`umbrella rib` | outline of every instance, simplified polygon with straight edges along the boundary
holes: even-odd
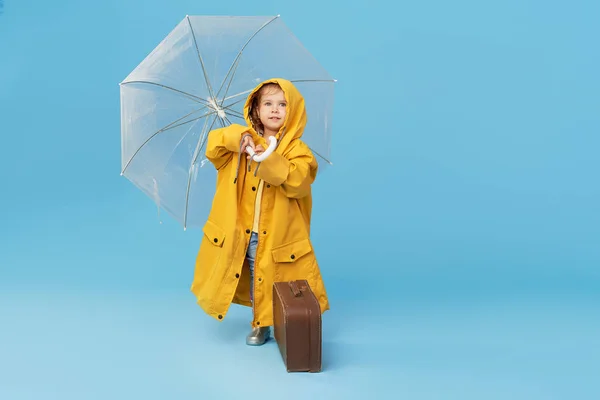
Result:
[[[241,100],[233,103],[222,108],[226,115],[228,114],[232,116],[240,119],[244,121],[246,120],[244,114],[233,109],[231,108],[234,106],[244,100],[243,99]]]
[[[181,117],[166,125],[158,131],[162,131],[173,128],[172,125],[183,120],[189,116],[205,109],[209,107],[205,105],[204,107],[195,110]],[[202,116],[198,118],[202,118],[204,116]],[[187,121],[190,122],[192,121]]]
[[[224,120],[226,120],[231,126],[232,124],[232,123],[229,119],[229,117],[228,119],[226,115],[224,118]]]
[[[153,134],[147,139],[142,144],[134,153],[128,161],[120,174],[123,175],[130,164],[135,157],[143,147],[147,144],[155,137],[160,133],[165,131],[169,129],[173,129],[173,124],[183,119],[193,113],[191,113],[181,118],[162,128]],[[212,114],[216,113],[216,111],[211,111],[199,117],[183,123],[176,126],[180,126],[200,119],[211,115]],[[197,110],[193,112],[198,112]]]
[[[253,89],[252,89],[241,92],[234,95],[228,96],[230,97],[225,97],[223,100],[223,102],[227,100],[230,100],[243,95],[248,94],[251,92],[252,92]]]
[[[328,163],[328,164],[333,165],[333,163],[329,160],[317,152],[313,149],[311,147],[311,151]]]
[[[239,58],[235,58],[237,59],[234,61],[235,66],[232,73],[231,78],[228,83],[224,93],[224,97],[225,97],[231,86],[233,80],[237,71],[239,64]],[[220,106],[222,106],[225,100],[225,98],[222,99]],[[222,86],[219,90],[219,93],[216,95],[219,95],[222,88]],[[227,77],[226,77],[224,81],[227,80]],[[228,74],[229,76],[229,71]]]
[[[232,109],[229,107],[225,108],[224,109],[227,115],[228,112],[229,113],[232,115],[238,116],[243,118],[244,117],[243,114],[237,111]]]
[[[211,131],[217,118],[215,117],[207,131],[206,128],[208,124],[208,118],[205,122],[200,140],[196,149],[196,153],[193,159],[188,172],[188,179],[186,191],[186,197],[184,213],[184,230],[186,229],[187,223],[188,208],[189,202],[189,198],[191,183],[192,172],[193,168],[196,163],[201,150],[204,146],[208,137],[206,133]]]
[[[291,80],[289,81],[295,83],[302,82],[332,82],[334,83],[338,81],[334,79],[299,79],[297,80]]]
[[[162,131],[165,131],[176,128],[180,126],[194,122],[210,115],[214,113],[216,111],[212,111],[210,112],[205,114],[199,117],[194,118],[190,120],[180,123],[176,125],[170,126],[165,127]],[[184,117],[168,125],[172,125],[172,124],[181,120],[186,117]],[[189,115],[190,114],[186,115],[189,116]]]
[[[203,59],[200,52],[195,33],[191,24],[191,22],[189,16],[186,16],[189,26],[194,42],[195,46],[201,66],[207,87],[212,98],[215,99],[214,92],[208,78]]]
[[[122,82],[121,85],[131,84],[136,83],[140,83],[158,86],[164,88],[177,92],[184,95],[190,99],[202,104],[208,105],[207,101],[199,97],[183,91],[174,88],[169,86],[153,82],[140,80],[135,80],[137,81],[132,81]]]
[[[216,94],[219,95],[233,68],[236,64],[242,53],[252,39],[262,30],[267,26],[278,18],[279,18],[279,14],[263,24],[247,41],[242,47],[238,53],[232,64],[229,69],[223,81],[220,86],[219,90]],[[230,80],[233,81],[233,75]],[[225,91],[224,97],[227,95]]]
[[[245,99],[241,99],[228,105],[220,108],[224,109],[222,110],[227,110],[234,111],[230,108],[234,106],[239,103],[245,101]]]
[[[243,121],[245,121],[245,118],[244,118],[240,116],[235,114],[231,114],[232,117],[237,118]]]

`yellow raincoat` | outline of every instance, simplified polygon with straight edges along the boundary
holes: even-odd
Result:
[[[306,122],[306,115],[303,97],[290,81],[280,79],[272,79],[259,84],[248,97],[244,109],[244,115],[248,126],[234,125],[211,131],[208,137],[206,155],[218,171],[216,189],[211,211],[203,228],[203,235],[195,265],[195,272],[191,290],[195,295],[198,303],[207,314],[219,320],[224,318],[232,302],[253,308],[252,327],[273,325],[272,300],[273,282],[307,279],[320,304],[322,313],[329,309],[329,302],[310,238],[310,228],[312,201],[311,186],[317,174],[318,164],[310,149],[301,139]],[[283,127],[276,136],[279,142],[275,151],[259,164],[239,155],[241,138],[245,134],[251,134],[255,143],[267,148],[267,142],[253,130],[248,116],[252,97],[261,86],[269,82],[278,83],[283,90],[288,105]],[[253,227],[255,200],[261,179],[263,184],[254,275],[254,306],[250,301],[250,284],[248,263],[245,258]]]

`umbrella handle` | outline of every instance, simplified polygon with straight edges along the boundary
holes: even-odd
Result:
[[[277,139],[273,136],[272,135],[269,139],[270,142],[267,149],[261,154],[257,156],[256,154],[250,146],[246,146],[246,152],[250,155],[253,160],[257,162],[261,162],[265,160],[275,149],[277,145]]]

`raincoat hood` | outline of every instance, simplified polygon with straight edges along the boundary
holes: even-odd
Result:
[[[287,103],[286,116],[282,127],[276,136],[279,143],[278,146],[279,149],[285,149],[292,140],[302,137],[307,120],[304,98],[294,85],[288,80],[280,78],[274,78],[262,82],[249,94],[244,109],[244,116],[247,123],[254,133],[259,134],[254,130],[250,116],[251,112],[252,101],[262,87],[269,83],[275,83],[280,86],[284,94]]]

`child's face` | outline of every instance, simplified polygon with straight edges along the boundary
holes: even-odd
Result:
[[[260,96],[260,100],[258,113],[266,133],[276,134],[283,125],[286,114],[286,110],[287,104],[282,89],[270,89]]]

